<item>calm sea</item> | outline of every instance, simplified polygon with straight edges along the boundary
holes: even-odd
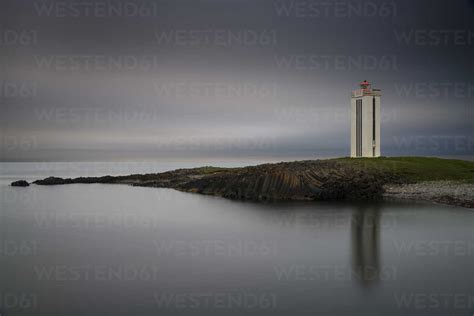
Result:
[[[120,185],[80,184],[52,186],[9,187],[11,181],[21,179],[32,180],[52,175],[65,177],[156,172],[195,165],[191,164],[139,163],[0,163],[0,315],[237,315],[472,315],[474,311],[474,212],[468,209],[425,203],[390,202],[365,204],[343,203],[256,203],[231,201],[216,197],[184,193],[168,189],[145,188]]]

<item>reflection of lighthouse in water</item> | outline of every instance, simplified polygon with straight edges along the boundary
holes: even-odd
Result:
[[[379,251],[380,217],[378,208],[373,206],[366,208],[358,208],[353,212],[351,220],[352,258],[352,269],[363,286],[369,286],[375,283],[379,278],[381,272],[379,265]]]

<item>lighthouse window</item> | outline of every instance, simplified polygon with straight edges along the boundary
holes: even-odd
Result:
[[[356,100],[356,156],[360,157],[361,155],[362,157],[362,100],[358,99],[360,100]]]
[[[359,108],[359,100],[356,100],[356,155],[358,158],[359,154],[359,115],[360,117]]]
[[[375,97],[373,99],[373,107],[372,111],[373,115],[373,141],[375,141],[375,136],[376,130],[375,132],[376,122],[376,114]]]

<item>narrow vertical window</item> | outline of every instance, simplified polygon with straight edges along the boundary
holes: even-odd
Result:
[[[373,116],[373,142],[375,142],[375,138],[376,130],[375,132],[376,122],[376,103],[375,103],[376,101],[374,96],[373,101],[373,110],[372,108]],[[374,144],[375,146],[375,143]]]
[[[362,100],[358,99],[360,100],[356,100],[356,156],[360,157],[361,155],[362,157]]]
[[[362,145],[360,139],[361,139],[360,136],[360,128],[361,114],[363,113],[360,113],[360,100],[357,100],[357,101],[359,104],[359,126],[358,124],[359,131],[358,135],[359,141],[359,158],[361,155],[361,149]]]
[[[356,155],[358,158],[359,154],[359,117],[360,113],[359,112],[359,100],[356,100]]]
[[[373,115],[372,114],[373,121],[372,128],[373,126],[372,141],[373,139],[372,146],[373,157],[375,157],[376,135],[376,100],[374,96],[373,99],[373,105],[372,109]]]

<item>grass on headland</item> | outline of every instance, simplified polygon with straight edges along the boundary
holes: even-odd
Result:
[[[352,167],[364,169],[375,169],[392,173],[413,182],[426,181],[453,180],[474,183],[474,161],[470,161],[451,159],[445,159],[433,157],[390,157],[368,158],[352,158],[347,157],[343,158],[330,159],[341,163],[348,164]],[[218,172],[229,172],[242,170],[242,168],[228,168],[206,166],[193,169],[201,174],[210,174]]]
[[[456,180],[465,182],[474,183],[474,162],[461,160],[436,158],[434,157],[382,157],[378,158],[341,158],[333,159],[339,162],[350,164],[355,167],[366,168],[375,168],[380,170],[393,172],[394,174],[402,176],[411,181],[427,181],[450,180]]]

